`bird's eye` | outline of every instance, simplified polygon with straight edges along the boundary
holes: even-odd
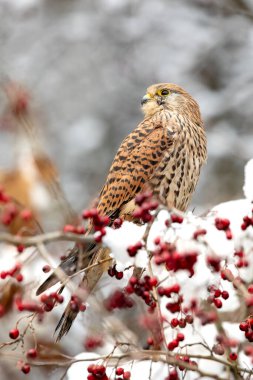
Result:
[[[165,89],[164,89],[162,90],[161,91],[161,95],[164,96],[169,95],[169,90]]]

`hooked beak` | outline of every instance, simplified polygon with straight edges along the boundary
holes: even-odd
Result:
[[[145,94],[147,95],[144,95],[141,101],[141,105],[143,105],[148,102],[151,98],[151,95],[149,94]]]
[[[159,96],[158,98],[157,96],[157,103],[159,106],[165,104],[165,102],[163,98]]]

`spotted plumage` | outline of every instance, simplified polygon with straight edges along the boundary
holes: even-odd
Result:
[[[156,197],[169,208],[176,208],[184,212],[188,205],[199,178],[201,167],[206,160],[206,137],[198,105],[194,99],[184,90],[175,84],[167,83],[151,85],[142,100],[142,108],[145,116],[143,121],[123,141],[115,157],[104,185],[100,194],[97,208],[100,214],[109,216],[112,224],[116,217],[130,218],[135,208],[134,199],[137,194],[147,189],[151,189]],[[75,247],[61,267],[68,275],[91,264],[95,263],[108,256],[108,249],[98,249],[93,245],[82,253]],[[107,266],[98,266],[90,269],[86,272],[80,286],[90,293],[94,288]],[[76,315],[68,305],[68,307],[58,325],[60,338],[68,331]],[[37,295],[58,281],[57,277],[53,273],[38,290]],[[88,232],[93,232],[92,224]]]

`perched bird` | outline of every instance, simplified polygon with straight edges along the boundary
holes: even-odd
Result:
[[[186,210],[198,180],[201,168],[207,157],[205,132],[198,104],[186,91],[177,85],[169,83],[162,83],[150,86],[141,101],[144,119],[123,141],[115,157],[106,180],[99,197],[97,208],[99,213],[110,217],[111,223],[118,217],[124,218],[131,216],[135,208],[134,200],[137,194],[148,188],[152,190],[155,197],[163,204],[170,208],[176,208],[182,211]],[[80,261],[81,250],[75,246],[69,256],[60,266],[69,276],[78,269],[84,268],[88,265],[93,264],[108,256],[108,250],[104,248],[97,249],[94,244],[84,250],[83,255],[84,259]],[[87,270],[80,286],[91,293],[106,268],[101,265]],[[68,305],[57,327],[60,328],[58,339],[67,333],[77,313]],[[59,281],[54,272],[38,290],[37,295]],[[93,226],[91,225],[88,232],[93,232]]]

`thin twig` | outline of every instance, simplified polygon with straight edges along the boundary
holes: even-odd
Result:
[[[88,235],[84,236],[71,233],[65,233],[61,231],[54,231],[56,232],[51,232],[34,236],[28,237],[24,237],[15,235],[15,236],[8,233],[0,233],[0,242],[8,243],[15,245],[22,245],[26,247],[35,246],[41,243],[45,244],[56,241],[69,241],[82,244],[87,245],[95,241],[93,235]]]

